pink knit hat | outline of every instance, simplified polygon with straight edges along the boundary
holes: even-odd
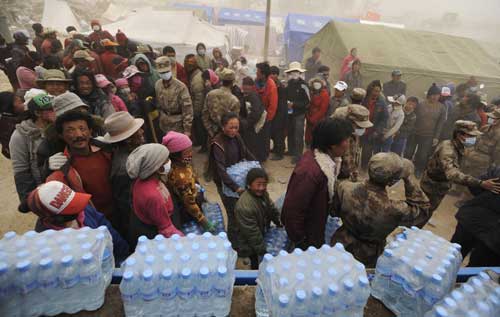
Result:
[[[99,88],[104,88],[111,84],[112,84],[104,75],[100,74],[96,74],[95,77],[96,83]]]
[[[162,140],[162,144],[167,147],[168,151],[172,153],[180,152],[192,146],[192,142],[189,137],[184,134],[173,131],[170,131],[164,136]]]
[[[121,88],[126,85],[128,86],[129,84],[127,79],[125,78],[120,78],[115,80],[115,84],[117,88]]]

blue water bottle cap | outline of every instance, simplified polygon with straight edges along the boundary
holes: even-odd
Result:
[[[128,270],[124,272],[123,277],[124,280],[129,281],[133,278],[134,272],[129,270]]]

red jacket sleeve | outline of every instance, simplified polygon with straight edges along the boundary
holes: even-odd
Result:
[[[308,122],[314,125],[318,123],[321,119],[325,118],[326,115],[328,110],[329,102],[329,97],[328,93],[326,89],[322,89],[319,98],[312,99],[319,102],[320,103],[309,109],[316,109],[307,115]]]
[[[170,214],[166,204],[163,198],[160,193],[154,194],[156,195],[151,195],[147,201],[145,210],[147,210],[148,214],[147,216],[152,223],[157,227],[159,233],[163,235],[167,238],[176,233],[183,236],[183,233],[176,228],[172,222],[170,218]],[[169,197],[170,201],[173,198]]]
[[[267,112],[267,118],[266,116],[267,121],[272,121],[276,115],[278,103],[278,92],[277,87],[274,81],[270,77],[267,81],[268,97],[269,104],[266,110]]]

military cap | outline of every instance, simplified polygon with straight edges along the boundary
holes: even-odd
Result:
[[[235,75],[234,71],[227,68],[226,68],[222,70],[220,77],[221,80],[226,81],[235,80]]]
[[[403,161],[397,154],[390,152],[386,153],[378,153],[371,157],[368,164],[368,172],[370,180],[380,184],[388,184],[392,180],[400,178],[402,174],[403,170]]]
[[[487,116],[491,118],[498,119],[500,119],[500,108],[497,108],[495,109],[491,112],[486,113]]]
[[[360,100],[364,99],[366,95],[366,90],[365,90],[362,88],[354,88],[352,91],[351,96],[353,99]]]
[[[464,120],[457,120],[455,123],[455,131],[459,131],[472,136],[477,136],[482,134],[477,128],[477,126],[475,122]]]
[[[84,59],[91,62],[94,61],[94,58],[90,56],[90,54],[85,50],[76,50],[73,55],[73,59]]]
[[[157,67],[157,71],[160,73],[164,73],[172,71],[171,70],[171,62],[169,57],[165,56],[159,56],[155,61]]]
[[[369,111],[366,107],[359,105],[353,104],[351,104],[347,106],[347,119],[351,120],[352,121],[361,128],[368,128],[373,127],[373,124],[370,122],[369,117]]]

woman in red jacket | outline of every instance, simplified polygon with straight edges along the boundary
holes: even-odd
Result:
[[[305,143],[309,146],[312,140],[312,130],[320,120],[324,119],[327,113],[329,104],[330,97],[325,84],[324,81],[319,78],[312,78],[309,83],[311,94],[311,98],[308,111],[306,115],[306,122]]]

